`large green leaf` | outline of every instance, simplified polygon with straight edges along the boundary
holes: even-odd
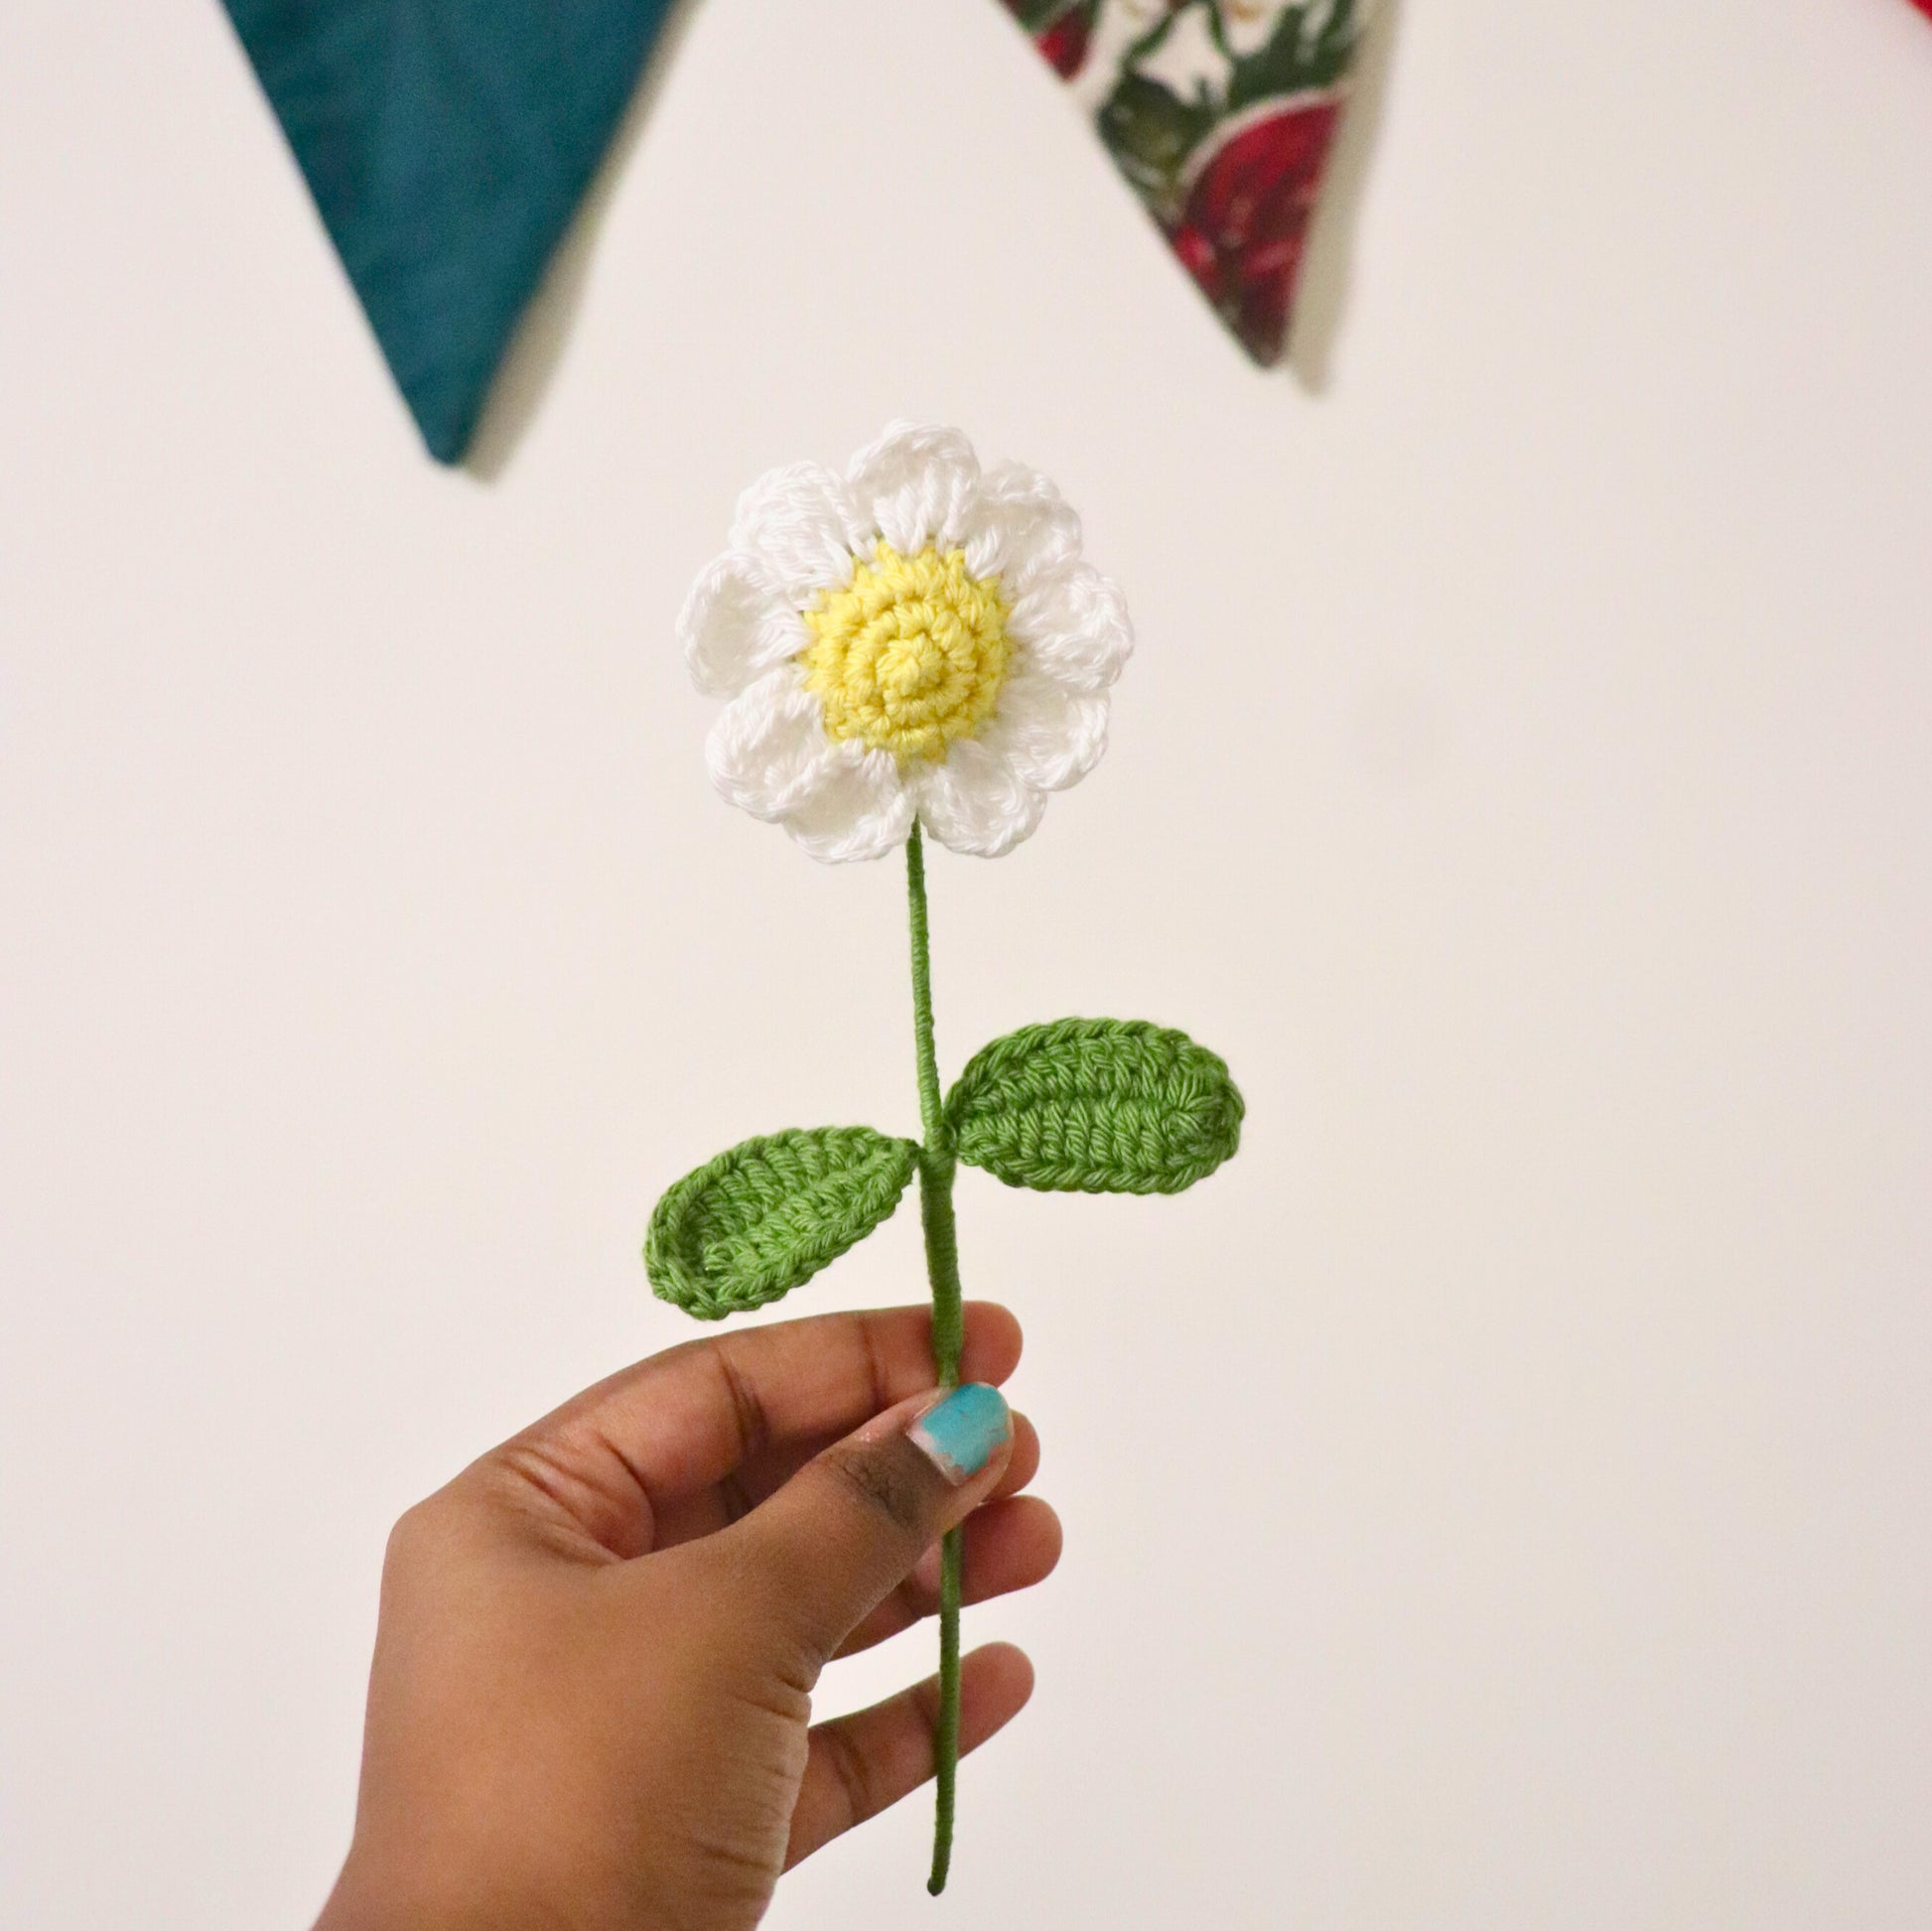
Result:
[[[1244,1104],[1223,1060],[1180,1033],[1142,1022],[1069,1019],[1022,1029],[987,1045],[970,1062],[946,1101],[946,1116],[959,1160],[984,1169],[1010,1184],[1049,1190],[1152,1193],[1180,1191],[1210,1172],[1237,1150]]]
[[[914,1143],[855,1127],[794,1130],[743,1142],[675,1183],[659,1200],[651,1217],[643,1254],[653,1292],[699,1318],[715,1319],[780,1299],[872,1231],[894,1212],[915,1167],[918,1151]]]

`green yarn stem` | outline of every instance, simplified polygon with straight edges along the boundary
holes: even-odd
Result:
[[[935,1050],[930,982],[929,933],[921,837],[916,823],[906,845],[917,1076],[924,1141],[920,1151],[921,1206],[929,1278],[933,1299],[933,1352],[942,1387],[956,1387],[963,1334],[962,1298],[958,1267],[952,1189],[957,1162],[941,1099]]]
[[[932,1303],[932,1348],[940,1387],[957,1387],[963,1334],[963,1310],[952,1193],[957,1162],[941,1103],[932,1016],[929,933],[921,832],[915,822],[907,841],[907,877],[917,1079],[924,1139],[919,1158],[921,1216]],[[941,1550],[939,1709],[934,1733],[936,1793],[933,1856],[927,1890],[936,1897],[946,1885],[953,1838],[959,1719],[959,1630],[962,1531],[956,1528],[943,1537]]]

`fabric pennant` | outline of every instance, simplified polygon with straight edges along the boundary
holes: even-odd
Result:
[[[1358,44],[1363,6],[1349,0],[1005,0],[1044,57],[1067,81],[1116,163],[1217,312],[1258,362],[1273,365],[1283,354],[1310,220],[1339,118],[1343,89]]]
[[[224,0],[228,12],[292,147],[387,361],[432,455],[447,464],[459,460],[471,438],[494,369],[630,98],[672,0],[571,0],[567,6],[516,0]]]
[[[511,337],[613,137],[673,0],[223,0],[430,454],[449,464],[463,457]],[[1004,0],[1085,106],[1109,152],[1218,312],[1258,362],[1281,359],[1309,221],[1337,122],[1363,0]]]

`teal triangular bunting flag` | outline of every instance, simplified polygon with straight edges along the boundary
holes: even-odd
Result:
[[[392,371],[432,455],[453,464],[465,453],[499,358],[621,119],[672,0],[224,0],[231,18],[277,114]]]

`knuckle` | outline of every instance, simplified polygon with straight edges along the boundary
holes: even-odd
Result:
[[[916,1450],[901,1441],[865,1449],[836,1449],[828,1457],[829,1470],[863,1506],[900,1538],[922,1537],[933,1510],[933,1473]]]
[[[847,1828],[866,1822],[884,1808],[884,1798],[877,1788],[870,1762],[848,1732],[836,1725],[827,1725],[820,1733],[829,1767],[840,1793],[847,1815]]]
[[[391,1589],[422,1568],[438,1536],[432,1497],[411,1505],[393,1524],[386,1539],[382,1568],[382,1583],[385,1589]]]

